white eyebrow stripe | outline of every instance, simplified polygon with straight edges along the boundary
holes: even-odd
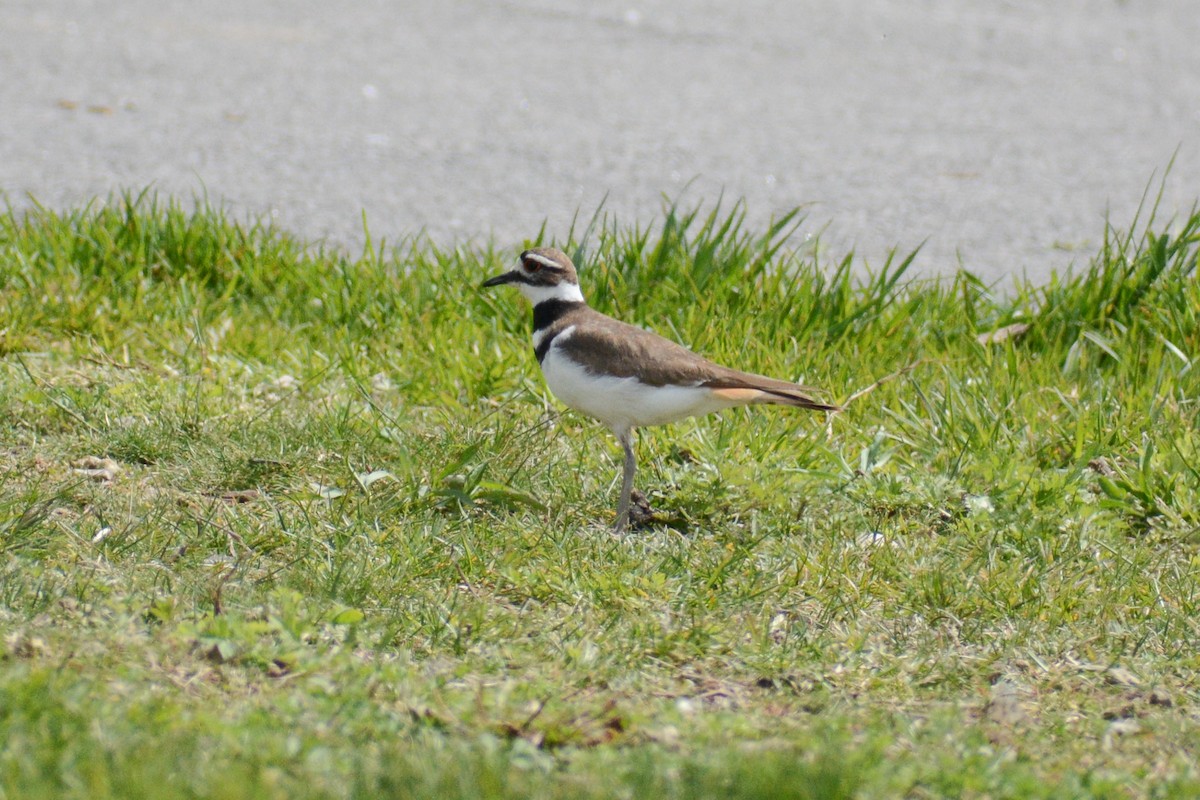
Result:
[[[557,261],[542,255],[534,253],[530,253],[525,256],[526,259],[535,261],[546,267],[556,268],[561,269],[561,265]]]

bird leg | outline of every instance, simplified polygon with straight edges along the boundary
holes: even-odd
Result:
[[[618,438],[624,450],[624,463],[622,487],[613,532],[620,534],[625,528],[630,516],[631,500],[636,464],[632,440],[632,428],[617,432]]]

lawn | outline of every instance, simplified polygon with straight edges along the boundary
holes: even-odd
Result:
[[[355,256],[211,208],[129,193],[79,209],[7,212],[0,224],[0,798],[568,798],[1196,797],[1200,792],[1200,370],[1200,214],[1106,230],[1095,257],[1043,284],[988,287],[965,272],[936,281],[912,278],[907,253],[873,265],[820,249],[796,213],[763,230],[747,230],[740,209],[667,209],[652,228],[599,216],[570,230],[537,233],[577,257],[584,291],[597,309],[649,327],[725,363],[826,388],[846,412],[830,416],[773,408],[742,410],[638,432],[639,481],[659,520],[618,537],[610,534],[621,451],[605,428],[559,407],[543,386],[529,342],[529,311],[515,292],[481,292],[480,281],[509,267],[517,248],[441,247],[422,238],[371,241]]]

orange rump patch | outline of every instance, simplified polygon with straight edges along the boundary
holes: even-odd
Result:
[[[713,395],[728,401],[750,403],[760,398],[765,394],[761,390],[750,388],[723,388],[712,390]]]

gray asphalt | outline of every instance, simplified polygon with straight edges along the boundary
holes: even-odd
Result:
[[[306,2],[6,0],[0,3],[0,190],[13,205],[70,206],[127,186],[190,198],[201,191],[242,215],[267,215],[295,234],[357,249],[364,209],[374,237],[393,240],[422,231],[443,244],[492,237],[499,248],[515,248],[547,221],[550,234],[562,236],[577,210],[588,216],[607,195],[606,209],[624,223],[652,224],[660,218],[663,194],[690,202],[745,197],[751,225],[802,203],[831,256],[851,249],[876,264],[891,247],[909,248],[927,240],[916,266],[931,275],[965,266],[991,281],[1022,273],[1036,277],[1088,258],[1099,246],[1106,218],[1127,226],[1147,185],[1178,154],[1164,188],[1163,216],[1188,212],[1200,193],[1200,15],[1193,0],[938,1],[726,2],[719,0],[511,0],[507,2]]]

